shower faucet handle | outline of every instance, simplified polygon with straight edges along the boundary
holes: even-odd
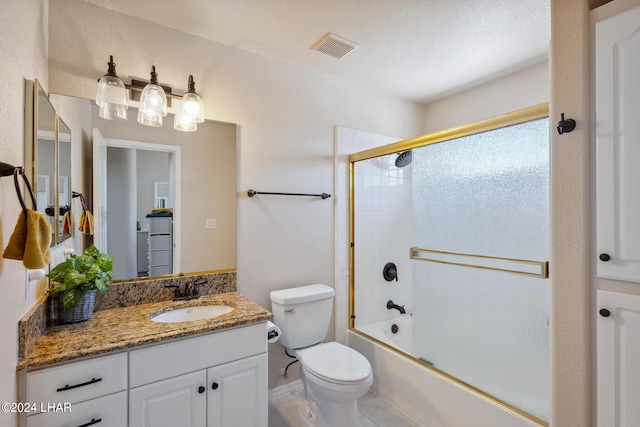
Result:
[[[389,262],[384,266],[383,271],[383,276],[386,281],[394,281],[392,280],[398,281],[398,274],[396,265],[393,262]]]

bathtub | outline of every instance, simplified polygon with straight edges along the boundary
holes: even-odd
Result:
[[[540,423],[462,384],[451,377],[431,368],[426,364],[403,355],[411,349],[411,317],[407,315],[361,327],[357,330],[347,330],[346,339],[347,345],[362,353],[371,363],[374,381],[371,390],[384,398],[411,417],[420,424],[431,427],[533,427],[548,426],[548,423]],[[381,345],[362,333],[372,336],[388,346]],[[398,325],[398,333],[393,334],[391,327],[394,323]]]
[[[392,347],[410,354],[412,349],[411,315],[407,314],[405,315],[397,316],[393,318],[356,328],[361,332],[382,342]]]

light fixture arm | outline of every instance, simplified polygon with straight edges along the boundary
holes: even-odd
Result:
[[[189,75],[188,86],[188,93],[196,93],[195,90],[195,83],[192,75]]]
[[[108,76],[117,77],[116,70],[116,65],[113,60],[113,55],[110,55],[110,60],[108,63],[108,70],[105,76]]]
[[[150,74],[151,76],[150,83],[153,84],[158,85],[157,75],[155,67],[155,65],[152,65],[152,69]]]

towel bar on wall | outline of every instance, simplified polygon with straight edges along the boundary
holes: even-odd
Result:
[[[254,196],[259,194],[268,195],[279,195],[298,196],[302,196],[321,197],[323,200],[328,198],[332,195],[325,193],[318,194],[296,193],[271,192],[259,192],[252,189],[250,189],[247,193],[249,197],[254,197]]]
[[[497,271],[545,279],[549,277],[549,261],[536,261],[490,256],[426,249],[413,247],[410,250],[410,259],[459,266],[483,269],[493,271]],[[458,261],[454,261],[457,257],[470,258],[474,258],[487,261],[489,264],[493,263],[494,265],[484,265]],[[514,264],[522,266],[536,266],[540,271],[527,271],[524,269],[517,269],[501,267],[497,265],[509,265]],[[435,256],[421,256],[420,253],[428,253]]]

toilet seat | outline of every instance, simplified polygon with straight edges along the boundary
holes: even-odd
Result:
[[[352,384],[364,381],[370,377],[372,372],[370,363],[363,355],[349,347],[336,342],[331,342],[320,344],[302,349],[296,351],[296,355],[303,366],[309,373],[328,382],[338,384]]]

